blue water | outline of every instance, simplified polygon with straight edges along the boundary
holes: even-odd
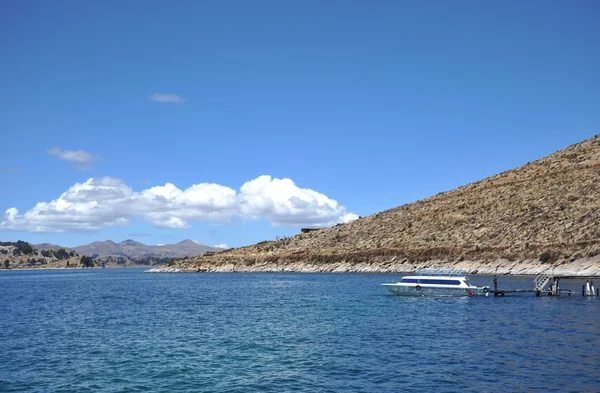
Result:
[[[539,297],[530,294],[484,298],[406,298],[390,295],[378,284],[397,280],[399,275],[327,274],[145,274],[135,269],[53,271],[9,271],[0,273],[0,392],[58,392],[366,392],[600,392],[600,299],[577,296]],[[531,278],[500,278],[500,287],[532,287]],[[471,277],[475,284],[491,284],[491,276]],[[581,290],[581,282],[566,286]]]

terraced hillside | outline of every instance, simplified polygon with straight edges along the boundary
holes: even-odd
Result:
[[[408,270],[427,261],[446,266],[479,267],[496,263],[533,263],[566,266],[585,260],[600,264],[600,134],[588,140],[574,145],[535,162],[435,196],[359,219],[350,223],[299,235],[283,240],[268,242],[179,261],[178,266],[190,270],[260,270],[261,265],[266,270],[302,270],[301,263],[324,267],[321,270],[354,270],[353,266],[371,266],[373,271]]]

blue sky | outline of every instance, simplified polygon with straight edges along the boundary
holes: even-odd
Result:
[[[600,4],[595,1],[454,1],[249,1],[115,1],[91,2],[74,1],[34,2],[4,1],[0,6],[0,226],[0,239],[55,243],[70,246],[108,239],[119,241],[131,238],[148,244],[171,243],[188,238],[210,245],[239,246],[298,232],[301,226],[330,225],[418,200],[532,161],[600,132]]]

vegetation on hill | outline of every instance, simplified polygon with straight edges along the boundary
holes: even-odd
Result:
[[[55,250],[39,250],[34,246],[27,242],[20,240],[16,242],[0,242],[0,256],[2,260],[0,267],[5,269],[28,268],[74,267],[79,266],[77,255],[74,251],[62,248]]]

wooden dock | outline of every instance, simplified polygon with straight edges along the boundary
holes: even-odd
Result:
[[[560,288],[560,280],[586,280],[586,284],[583,285],[581,292],[582,296],[600,296],[600,288],[594,288],[593,279],[600,281],[600,276],[589,276],[563,275],[544,272],[538,275],[534,280],[534,289],[498,289],[498,281],[496,276],[494,276],[494,288],[489,290],[489,293],[493,293],[496,296],[504,296],[508,293],[535,293],[537,297],[546,294],[549,296],[556,296],[565,295],[570,296],[578,294],[578,292],[572,290]],[[545,286],[549,283],[551,283],[549,287]]]

